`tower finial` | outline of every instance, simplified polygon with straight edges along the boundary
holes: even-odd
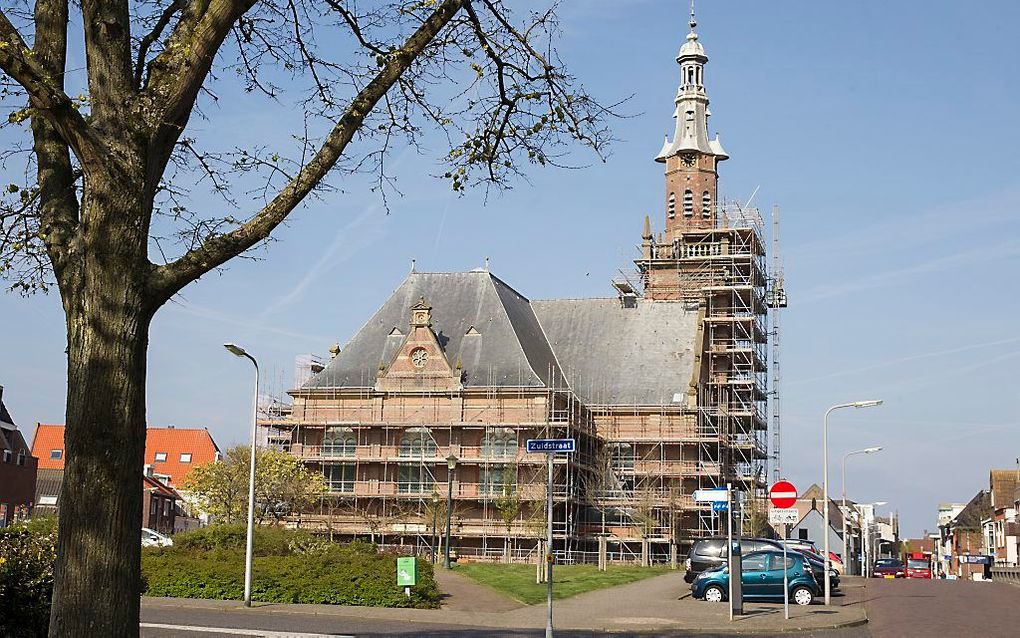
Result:
[[[691,0],[690,18],[689,25],[692,32],[694,31],[697,25],[695,14],[695,0]]]

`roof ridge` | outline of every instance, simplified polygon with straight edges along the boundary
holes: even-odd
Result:
[[[509,290],[518,295],[527,305],[531,311],[530,300],[497,277],[485,270],[485,274],[489,275],[489,283],[495,295],[500,307],[506,316],[508,325],[514,337],[515,342],[520,351],[523,358],[532,374],[540,380],[547,388],[550,385],[543,378],[535,369],[523,344],[514,322],[505,304],[496,287],[495,282],[502,284]],[[543,339],[546,339],[546,345],[552,350],[551,346],[548,342],[543,329]],[[535,315],[536,322],[541,326]],[[532,309],[532,314],[535,314]]]

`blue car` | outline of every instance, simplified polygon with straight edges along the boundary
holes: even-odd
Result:
[[[742,581],[743,598],[747,600],[768,599],[783,599],[783,552],[771,550],[748,553],[742,557]],[[799,605],[810,605],[818,594],[818,585],[803,555],[798,552],[787,552],[787,575],[790,600]],[[729,588],[729,578],[728,567],[724,567],[700,573],[691,585],[693,597],[711,602],[721,602],[727,599]]]

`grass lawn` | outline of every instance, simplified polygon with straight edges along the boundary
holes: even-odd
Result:
[[[624,584],[663,574],[671,571],[665,567],[610,566],[608,571],[600,572],[595,565],[555,565],[553,581],[553,598],[558,599],[570,597],[581,593]],[[455,572],[495,589],[526,604],[536,604],[546,600],[546,584],[536,584],[535,579],[536,569],[534,565],[465,563],[455,565]]]

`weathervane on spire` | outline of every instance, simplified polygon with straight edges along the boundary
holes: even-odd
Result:
[[[697,25],[695,14],[695,0],[691,0],[690,18],[689,25],[692,32],[694,31]]]

